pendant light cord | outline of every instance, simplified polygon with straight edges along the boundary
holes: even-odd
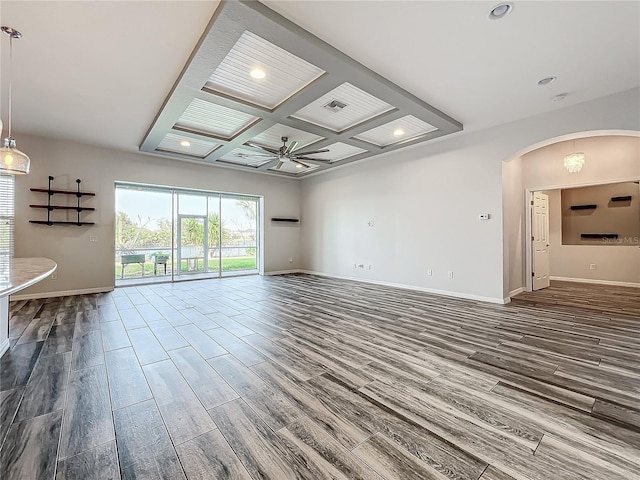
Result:
[[[10,39],[10,45],[9,68],[9,98],[8,113],[9,117],[8,128],[8,137],[11,138],[12,128],[12,68],[13,58],[12,60],[13,54],[13,35],[9,35]]]

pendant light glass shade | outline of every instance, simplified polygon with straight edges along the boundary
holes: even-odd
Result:
[[[15,138],[7,137],[3,141],[3,146],[0,150],[0,174],[28,174],[30,167],[30,158],[24,153],[16,148]]]
[[[564,165],[569,173],[576,173],[580,172],[585,163],[585,154],[581,152],[575,152],[575,138],[573,141],[573,153],[569,154],[564,157]]]
[[[585,163],[585,155],[581,151],[577,153],[573,153],[568,155],[564,157],[564,165],[568,172],[573,173],[581,172],[580,171]]]
[[[28,156],[16,148],[16,140],[11,136],[12,114],[12,65],[13,39],[19,39],[22,35],[19,31],[7,26],[2,26],[1,30],[10,37],[10,59],[9,82],[9,91],[8,112],[9,116],[8,127],[8,135],[3,140],[2,148],[0,148],[0,174],[28,174],[30,167],[30,160]]]

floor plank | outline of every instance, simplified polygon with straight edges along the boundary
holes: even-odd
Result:
[[[24,398],[14,420],[17,422],[64,409],[65,405],[71,358],[71,353],[61,353],[48,357],[44,357],[37,363],[27,384],[24,394]]]
[[[114,411],[114,420],[122,479],[134,479],[141,478],[150,480],[159,479],[185,479],[185,476],[156,404],[153,399]]]
[[[238,399],[210,410],[209,412],[227,441],[252,477],[263,479],[283,480],[299,478],[314,478],[310,475],[303,475],[307,468],[298,460],[293,455],[275,434],[247,405],[244,401]]]
[[[114,434],[106,371],[104,365],[99,365],[71,373],[67,403],[60,441],[60,449],[59,458],[64,458],[72,456],[114,439]]]
[[[211,420],[205,409],[173,363],[168,360],[144,366],[143,370],[173,442],[179,444],[214,429],[215,425]]]
[[[120,480],[120,472],[116,448],[115,441],[111,441],[106,443],[72,457],[67,458],[58,462],[55,480]]]
[[[287,447],[302,459],[314,478],[320,479],[369,480],[383,480],[380,475],[356,457],[348,450],[307,417],[302,417],[276,433]]]
[[[216,429],[177,446],[176,449],[183,467],[189,480],[208,480],[213,478],[221,480],[251,480],[250,476],[220,432]]]
[[[8,434],[0,455],[0,463],[3,480],[46,479],[53,478],[55,468],[62,415],[62,410],[13,424]]]
[[[354,451],[358,457],[382,474],[386,479],[403,480],[447,480],[445,476],[413,456],[399,448],[380,434],[377,434],[356,448]]]
[[[137,329],[129,330],[128,334],[136,354],[141,365],[146,365],[165,360],[169,358],[167,354],[149,328],[147,327]]]
[[[238,398],[238,394],[233,389],[193,348],[189,347],[174,350],[169,353],[172,360],[180,372],[197,396],[205,408],[209,409],[232,400]]]
[[[216,370],[260,417],[266,423],[274,430],[284,427],[302,415],[302,412],[284,398],[278,391],[273,389],[247,367],[229,355],[225,355],[208,360]]]
[[[153,398],[142,369],[132,348],[128,347],[117,350],[106,352],[105,356],[112,406],[114,410]]]

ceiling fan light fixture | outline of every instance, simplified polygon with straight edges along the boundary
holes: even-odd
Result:
[[[401,128],[396,128],[393,133],[394,136],[396,137],[400,137],[404,135],[405,133],[405,131]]]
[[[12,67],[13,45],[13,40],[21,38],[22,34],[11,27],[6,26],[2,26],[1,30],[10,37],[9,86],[8,113],[9,118],[8,125],[8,135],[4,138],[2,148],[0,148],[0,173],[13,175],[18,174],[28,174],[30,169],[30,159],[27,155],[16,148],[16,140],[11,136],[12,130]]]
[[[503,2],[493,7],[489,14],[489,19],[494,20],[502,19],[508,14],[512,12],[513,8],[513,4],[509,2]]]
[[[265,71],[259,68],[255,68],[251,70],[250,75],[252,78],[257,79],[262,79],[266,77],[266,75]]]
[[[303,165],[301,164],[296,164],[296,168],[299,169],[303,168]]]
[[[186,140],[182,140],[180,143],[181,146],[186,147],[190,147],[191,145],[191,143],[190,142]]]

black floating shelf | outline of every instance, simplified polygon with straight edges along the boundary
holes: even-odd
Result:
[[[51,221],[41,220],[43,221],[37,220],[29,220],[30,223],[47,225],[51,226],[52,225],[75,225],[79,226],[86,225],[95,225],[95,222],[85,222],[63,221]]]
[[[85,207],[67,206],[45,205],[35,205],[31,204],[33,205],[29,205],[29,207],[34,208],[43,208],[51,210],[59,209],[79,211],[95,211],[95,207]],[[76,223],[78,222],[73,222]]]
[[[66,194],[78,196],[94,196],[97,194],[90,192],[84,192],[72,191],[62,190],[48,189],[34,188],[30,188],[30,191],[35,192],[48,193],[49,195],[58,194]]]
[[[623,196],[611,197],[611,201],[614,202],[621,202],[630,201],[632,200],[632,196],[630,195],[628,196]]]
[[[272,217],[271,220],[275,222],[281,222],[298,223],[300,220],[296,218],[286,218],[276,217]]]
[[[581,210],[596,209],[598,205],[594,204],[590,204],[588,205],[574,205],[570,207],[572,211],[573,210]]]
[[[618,238],[618,234],[606,233],[583,233],[582,235],[581,233],[581,238],[586,239],[602,239],[606,238],[611,239],[616,239]]]

